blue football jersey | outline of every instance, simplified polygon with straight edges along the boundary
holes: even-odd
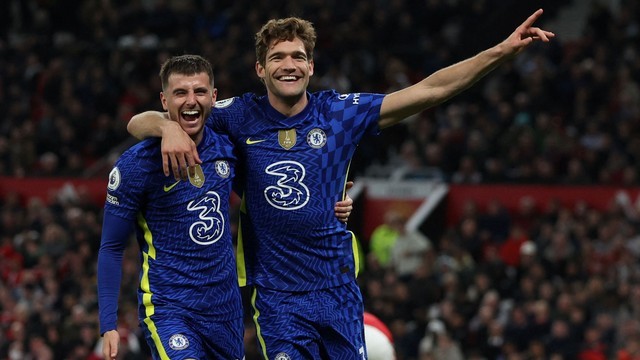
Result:
[[[242,174],[241,185],[243,189],[238,247],[238,269],[241,285],[252,284],[279,290],[305,291],[336,286],[354,280],[357,270],[357,254],[353,234],[335,216],[334,208],[336,202],[343,199],[350,162],[360,140],[367,134],[375,135],[379,133],[378,119],[384,94],[340,94],[334,91],[324,91],[309,95],[309,104],[301,113],[288,118],[271,107],[266,96],[249,94],[217,102],[208,122],[216,131],[227,133],[236,146]]]
[[[237,277],[235,258],[229,221],[229,205],[236,160],[230,140],[205,127],[204,136],[197,149],[203,160],[201,169],[184,181],[177,181],[172,177],[165,176],[162,169],[159,138],[143,140],[123,153],[110,173],[105,212],[127,219],[135,220],[137,240],[141,251],[140,285],[138,290],[139,314],[141,319],[154,315],[171,314],[177,312],[190,313],[222,321],[242,317],[242,306]]]

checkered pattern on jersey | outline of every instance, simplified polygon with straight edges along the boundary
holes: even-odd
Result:
[[[236,146],[245,175],[243,183],[246,208],[242,215],[242,240],[249,282],[267,287],[295,291],[325,288],[345,283],[353,279],[355,267],[350,232],[335,217],[333,205],[342,198],[349,164],[359,141],[367,134],[375,134],[378,130],[377,122],[383,94],[339,94],[333,91],[309,94],[309,104],[302,112],[292,117],[285,117],[270,106],[267,98],[249,94],[219,103],[212,113],[211,124],[217,130],[227,132]]]

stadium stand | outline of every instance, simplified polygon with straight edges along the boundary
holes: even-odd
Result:
[[[505,359],[639,359],[640,353],[640,202],[638,197],[640,153],[640,1],[603,1],[593,0],[575,36],[558,38],[494,72],[460,97],[413,118],[361,146],[351,168],[354,179],[433,181],[449,185],[448,195],[433,210],[434,217],[414,226],[427,234],[432,244],[412,276],[397,277],[393,267],[382,267],[370,258],[360,279],[367,309],[387,324],[392,332],[397,359]],[[220,100],[247,91],[263,91],[254,73],[253,34],[267,18],[296,14],[314,22],[319,34],[312,88],[386,92],[405,85],[502,39],[533,7],[543,7],[550,24],[582,0],[522,2],[490,0],[301,1],[111,0],[61,1],[4,0],[0,4],[0,359],[100,359],[94,268],[101,229],[101,201],[96,195],[118,153],[133,143],[125,128],[131,114],[158,106],[158,67],[169,54],[198,53],[214,62]],[[130,248],[125,263],[120,317],[124,360],[147,358],[136,320],[136,248]],[[376,226],[357,201],[351,226],[361,235],[363,251],[368,252],[366,230]],[[247,322],[247,360],[255,359],[255,333]],[[570,200],[555,193],[579,192]]]

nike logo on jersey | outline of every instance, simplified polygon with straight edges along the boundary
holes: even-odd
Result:
[[[174,188],[180,181],[176,181],[176,182],[170,185],[164,185],[164,187],[163,188],[164,192],[168,192]]]
[[[246,140],[246,144],[249,145],[256,144],[262,142],[267,140],[262,139],[264,140],[252,140],[251,138],[247,138]]]

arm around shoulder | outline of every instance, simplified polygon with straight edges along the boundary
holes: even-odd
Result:
[[[196,145],[189,135],[185,132],[177,121],[170,120],[167,113],[155,111],[147,111],[133,116],[127,125],[127,130],[131,135],[140,140],[151,137],[157,137],[162,138],[162,143],[161,147],[162,155],[163,171],[167,177],[172,171],[177,181],[181,179],[186,180],[188,176],[187,168],[202,163],[199,157]]]
[[[162,137],[164,130],[167,126],[180,126],[175,122],[169,121],[167,113],[156,111],[144,111],[146,112],[139,113],[133,116],[127,124],[127,130],[131,135],[140,140],[150,137]]]

